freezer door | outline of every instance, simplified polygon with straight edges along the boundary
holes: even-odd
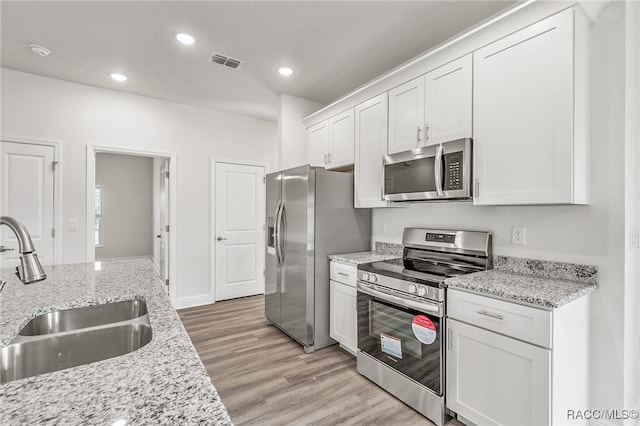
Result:
[[[274,173],[266,176],[266,227],[265,274],[265,314],[268,320],[275,324],[280,325],[280,268],[277,249],[276,221],[278,209],[281,203],[281,173]]]
[[[314,203],[315,173],[311,171],[309,165],[282,171],[282,207],[283,227],[282,231],[283,241],[283,264],[281,282],[281,328],[305,346],[313,345],[314,267]]]

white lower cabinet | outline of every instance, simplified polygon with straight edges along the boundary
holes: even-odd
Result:
[[[338,342],[342,348],[355,355],[357,350],[357,324],[356,297],[357,293],[356,286],[356,267],[335,262],[331,262],[330,271],[330,336]]]
[[[550,424],[550,379],[551,351],[453,320],[448,320],[448,328],[449,348],[447,354],[447,404],[450,409],[479,425],[541,425]]]
[[[588,295],[553,310],[539,309],[471,293],[449,289],[447,295],[446,405],[464,422],[479,425],[561,425],[569,423],[570,412],[588,409],[589,367],[588,363],[589,341]],[[572,426],[586,422],[571,419]]]

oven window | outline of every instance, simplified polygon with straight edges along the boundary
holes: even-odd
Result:
[[[437,394],[441,394],[442,338],[441,319],[409,308],[400,307],[377,299],[373,297],[359,292],[357,296],[358,300],[358,348],[412,379],[422,384]]]
[[[414,193],[435,191],[435,177],[434,170],[435,156],[403,162],[390,164],[385,165],[385,194],[391,194]]]

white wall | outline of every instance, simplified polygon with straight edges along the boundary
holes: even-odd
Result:
[[[153,185],[152,181],[153,165],[153,158],[103,153],[97,153],[95,171],[96,185],[102,187],[102,246],[95,249],[95,259],[144,256],[152,257],[153,253]]]
[[[301,165],[308,164],[306,153],[306,129],[301,119],[322,108],[323,104],[285,94],[280,95],[278,128],[279,140],[279,147],[278,151],[279,157],[279,170],[287,169]]]
[[[85,188],[86,144],[172,153],[177,154],[177,193],[173,199],[177,204],[177,283],[177,307],[205,303],[213,299],[210,293],[209,247],[210,229],[210,158],[237,159],[264,164],[268,171],[277,163],[277,124],[273,122],[227,113],[51,79],[1,68],[1,132],[3,136],[61,141],[62,147],[61,165],[63,200],[63,224],[70,218],[78,219],[80,232],[62,232],[63,246],[63,263],[85,262]]]
[[[625,238],[625,330],[624,334],[625,348],[624,370],[625,372],[624,407],[640,408],[640,249],[631,246],[631,235],[640,232],[640,80],[640,2],[634,1],[625,3],[626,12],[625,17],[625,139]],[[629,424],[640,424],[629,420]]]

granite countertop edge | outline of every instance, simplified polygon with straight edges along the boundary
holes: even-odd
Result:
[[[9,281],[0,295],[0,345],[7,345],[27,322],[35,316],[55,310],[144,298],[147,303],[153,336],[148,344],[133,352],[116,357],[59,371],[13,381],[0,385],[0,424],[77,425],[103,425],[125,420],[126,424],[153,424],[164,425],[183,424],[228,425],[232,423],[220,398],[167,296],[150,258],[142,258],[81,264],[46,266],[47,280],[25,286],[14,278],[12,270],[0,270],[0,278]]]
[[[329,259],[332,261],[355,266],[361,264],[379,261],[401,258],[401,255],[393,254],[383,254],[373,251],[366,251],[364,252],[360,252],[340,254],[335,254],[329,255]]]
[[[549,278],[492,269],[489,270],[452,278],[445,280],[445,285],[449,288],[470,291],[523,304],[532,305],[547,309],[557,309],[596,290],[598,284],[561,279]]]

